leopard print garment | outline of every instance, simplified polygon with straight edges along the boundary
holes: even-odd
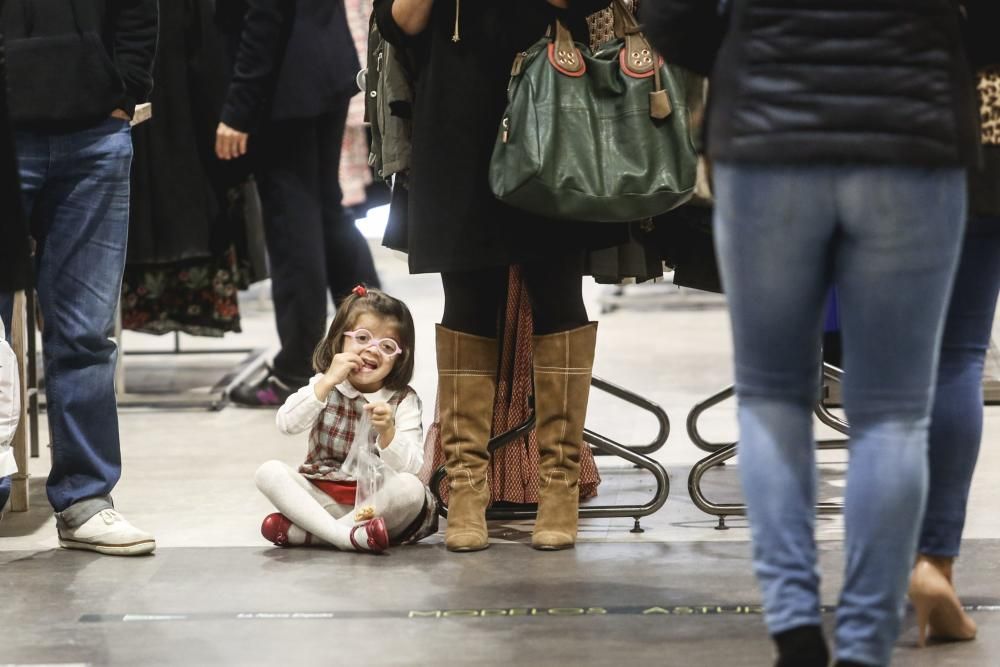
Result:
[[[995,68],[980,73],[978,84],[981,106],[982,143],[989,145],[1000,145],[1000,68]]]
[[[614,38],[614,24],[612,11],[610,7],[599,11],[589,16],[587,20],[590,31],[590,44],[592,51]],[[624,4],[633,14],[637,14],[640,0],[624,0]]]

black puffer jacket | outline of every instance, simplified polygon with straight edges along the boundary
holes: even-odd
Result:
[[[969,163],[976,154],[977,140],[973,86],[962,49],[959,13],[951,0],[729,0],[730,12],[724,23],[713,13],[714,0],[651,0],[642,7],[649,36],[669,61],[713,74],[709,118],[709,153],[717,161],[786,163],[857,162],[885,164],[956,165]],[[713,63],[714,47],[721,39],[721,47]]]

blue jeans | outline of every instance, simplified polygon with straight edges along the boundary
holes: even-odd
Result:
[[[833,283],[837,284],[844,352],[844,405],[852,430],[845,502],[846,570],[837,612],[836,657],[874,665],[888,665],[900,625],[909,569],[913,561],[927,486],[927,430],[944,313],[954,274],[964,222],[965,183],[963,170],[862,166],[774,166],[717,164],[716,245],[731,312],[740,426],[739,465],[752,533],[754,567],[762,590],[769,629],[773,633],[820,623],[819,577],[814,532],[817,475],[811,410],[817,398],[826,295]]]
[[[129,179],[132,151],[129,123],[110,119],[85,130],[57,135],[21,130],[15,136],[25,210],[32,216],[37,247],[37,292],[44,321],[43,338],[47,408],[52,452],[52,467],[47,482],[48,498],[65,526],[76,527],[112,504],[110,493],[120,477],[120,448],[114,380],[117,347],[109,337],[113,331],[125,260],[129,212]],[[10,294],[0,294],[0,314],[9,324],[12,304]]]
[[[982,378],[1000,286],[1000,217],[970,219],[963,247],[954,289],[946,318],[929,439],[930,474],[927,506],[919,542],[919,553],[942,557],[956,557],[959,553],[969,491],[982,437],[983,411]]]

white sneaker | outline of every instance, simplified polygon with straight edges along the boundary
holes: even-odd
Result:
[[[132,556],[150,553],[155,549],[156,544],[153,536],[133,527],[117,510],[108,508],[101,511],[76,529],[59,528],[59,543],[63,548],[89,550],[108,555]]]

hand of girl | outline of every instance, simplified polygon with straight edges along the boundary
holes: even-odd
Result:
[[[385,402],[372,403],[365,406],[365,410],[370,414],[372,425],[380,436],[379,441],[380,446],[384,448],[391,444],[395,434],[395,423],[392,408]]]
[[[328,369],[316,384],[314,390],[317,398],[322,401],[326,400],[329,394],[336,386],[344,381],[353,373],[361,369],[363,362],[359,355],[351,353],[341,352],[334,356]]]

